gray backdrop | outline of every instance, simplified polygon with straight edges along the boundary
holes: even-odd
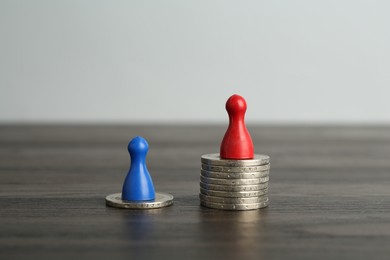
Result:
[[[69,1],[34,1],[0,0],[0,122],[226,122],[225,101],[233,92],[243,95],[248,101],[247,120],[252,122],[389,123],[390,69],[390,1],[312,1],[183,1]]]

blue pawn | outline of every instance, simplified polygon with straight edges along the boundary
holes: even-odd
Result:
[[[143,137],[137,136],[130,141],[128,145],[128,150],[131,158],[131,162],[129,171],[123,185],[122,194],[122,200],[137,201],[146,201],[155,199],[155,192],[153,183],[150,175],[147,169],[146,164],[146,157],[148,150],[148,143]]]

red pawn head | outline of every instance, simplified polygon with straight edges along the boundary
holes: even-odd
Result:
[[[247,107],[246,102],[244,98],[238,95],[233,95],[226,101],[226,109],[228,113],[229,117],[229,125],[227,130],[224,136],[220,149],[220,157],[223,159],[238,159],[236,160],[250,159],[254,158],[254,148],[252,140],[250,135],[245,125],[244,118]]]

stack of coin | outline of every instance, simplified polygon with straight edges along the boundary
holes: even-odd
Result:
[[[270,158],[266,155],[255,155],[253,159],[243,160],[235,160],[221,159],[219,154],[209,154],[201,156],[202,165],[200,177],[200,199],[201,205],[206,207],[227,210],[249,210],[263,208],[268,206],[268,187],[270,164]]]

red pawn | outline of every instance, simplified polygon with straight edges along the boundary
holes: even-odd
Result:
[[[229,125],[227,130],[224,136],[220,149],[220,157],[223,159],[235,159],[239,160],[246,159],[250,159],[254,158],[254,148],[252,140],[250,135],[245,125],[244,118],[247,107],[246,102],[244,98],[238,95],[233,95],[226,101],[226,109],[228,113],[229,117]]]

